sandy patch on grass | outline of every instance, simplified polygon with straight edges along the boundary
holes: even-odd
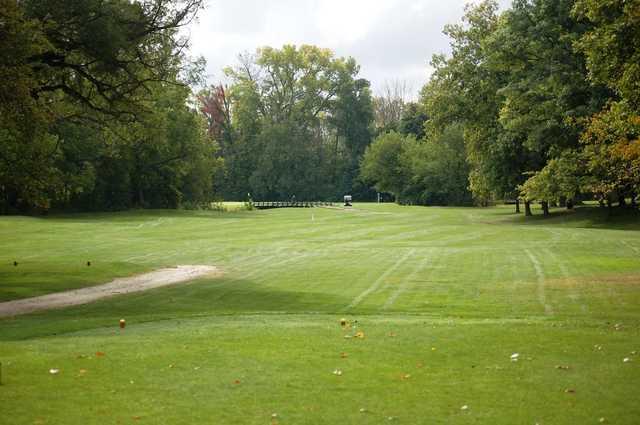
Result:
[[[200,277],[221,275],[220,269],[212,266],[196,265],[181,265],[175,267],[156,270],[152,272],[125,278],[118,278],[106,284],[18,300],[0,303],[0,317],[6,317],[29,313],[42,310],[55,309],[84,304],[117,295],[139,292],[174,284],[187,282]]]

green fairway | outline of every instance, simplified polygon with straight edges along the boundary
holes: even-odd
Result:
[[[610,218],[596,207],[527,220],[504,207],[486,209],[402,207],[389,204],[356,204],[355,209],[326,208],[215,212],[155,211],[39,217],[0,217],[0,302],[108,282],[114,278],[181,264],[216,265],[224,275],[61,310],[0,320],[0,360],[3,369],[0,390],[0,424],[368,424],[391,423],[420,424],[635,424],[639,423],[640,353],[640,219],[632,214]],[[357,328],[339,326],[343,316]],[[128,322],[124,332],[117,328],[121,317]],[[364,338],[351,337],[362,330]]]

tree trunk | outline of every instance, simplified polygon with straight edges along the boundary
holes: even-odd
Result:
[[[518,214],[521,212],[520,209],[520,200],[518,199],[516,199],[515,204],[515,213]]]
[[[637,194],[636,193],[632,193],[631,196],[631,207],[635,209],[638,205],[637,206],[636,198]]]
[[[620,195],[619,197],[618,204],[619,202],[619,207],[623,208],[626,207],[626,200],[624,195]]]
[[[567,198],[563,196],[559,198],[559,206],[562,207],[566,207],[568,202]]]
[[[528,217],[533,215],[531,209],[530,201],[526,201],[524,202],[525,210],[525,216],[527,216]]]
[[[138,207],[140,208],[144,208],[144,194],[142,188],[139,187],[138,190]]]
[[[548,216],[549,214],[549,205],[548,201],[542,201],[541,204],[544,216]]]
[[[573,210],[574,206],[574,204],[573,199],[567,199],[566,204],[566,208],[569,210]]]

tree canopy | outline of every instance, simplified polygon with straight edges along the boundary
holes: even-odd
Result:
[[[433,72],[417,99],[410,99],[408,84],[392,76],[376,97],[355,59],[338,57],[328,49],[308,45],[259,48],[224,70],[226,82],[207,86],[203,59],[187,57],[188,40],[181,33],[203,7],[203,0],[0,0],[0,211],[4,213],[61,209],[118,209],[134,207],[204,207],[216,199],[335,200],[349,193],[362,200],[373,199],[376,191],[389,193],[400,203],[435,205],[485,205],[499,201],[524,201],[527,214],[533,202],[541,202],[545,214],[554,203],[571,205],[583,199],[595,199],[606,205],[634,203],[640,187],[640,1],[515,0],[502,12],[495,0],[486,0],[468,5],[461,22],[445,26],[444,33],[450,40],[450,54],[436,54],[430,59]]]
[[[330,50],[307,45],[299,46],[286,45],[279,49],[268,47],[258,49],[254,55],[240,56],[238,65],[225,69],[231,84],[223,93],[221,88],[207,90],[199,96],[203,110],[216,112],[207,114],[215,123],[213,127],[221,144],[226,167],[226,176],[220,190],[225,198],[242,199],[250,192],[255,199],[283,200],[294,196],[298,199],[332,199],[358,188],[356,179],[359,161],[372,137],[373,108],[368,81],[358,78],[359,67],[352,58],[336,58]]]
[[[0,91],[0,211],[46,210],[56,205],[95,208],[124,208],[132,206],[174,206],[192,197],[193,201],[211,188],[211,178],[197,177],[199,187],[196,191],[186,179],[205,163],[210,168],[215,144],[205,141],[200,118],[188,106],[187,70],[198,70],[185,55],[187,40],[179,36],[179,29],[191,21],[202,6],[201,0],[149,0],[132,2],[125,0],[84,0],[70,1],[48,0],[1,0],[0,5],[0,78],[3,82]],[[154,199],[144,195],[145,191],[154,194]]]

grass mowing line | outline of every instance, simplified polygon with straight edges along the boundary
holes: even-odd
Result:
[[[524,249],[525,252],[529,258],[535,270],[538,283],[537,290],[538,299],[540,303],[544,308],[546,314],[551,315],[554,313],[552,307],[546,302],[545,287],[545,276],[541,265],[539,261],[529,249]]]
[[[564,261],[560,260],[556,254],[552,252],[549,248],[545,248],[544,252],[547,255],[557,263],[563,280],[567,281],[571,279],[571,275]],[[574,285],[569,285],[570,290],[568,295],[571,300],[575,303],[579,304],[583,312],[586,310],[586,306],[580,301],[581,299],[580,293]]]
[[[465,233],[459,236],[455,236],[438,240],[439,245],[446,246],[452,244],[456,244],[462,242],[468,242],[480,239],[487,236],[496,234],[498,232],[494,231],[492,233],[491,229],[484,229],[476,231]]]
[[[551,234],[551,240],[547,241],[549,242],[547,243],[554,244],[561,240],[563,236],[563,234],[557,230],[546,227],[542,228]]]
[[[386,301],[381,309],[385,310],[391,307],[391,305],[395,302],[397,298],[409,289],[409,287],[414,286],[415,282],[411,283],[413,278],[419,274],[427,265],[431,261],[433,265],[433,256],[426,256],[414,269],[409,275],[402,280],[398,288],[391,295]]]
[[[370,294],[378,289],[384,280],[409,258],[410,256],[414,254],[415,250],[411,249],[403,256],[392,266],[386,270],[383,274],[378,277],[371,286],[361,293],[355,298],[352,301],[347,307],[348,309],[356,307],[364,298]]]
[[[288,263],[297,261],[303,259],[321,255],[325,254],[325,252],[315,251],[317,252],[306,252],[293,256],[290,255],[286,258],[282,260],[278,261],[271,261],[275,258],[279,258],[278,254],[267,257],[267,259],[259,263],[260,267],[254,269],[243,274],[241,274],[229,280],[232,282],[249,279],[258,274],[262,272],[268,271],[279,267]],[[268,264],[265,266],[261,266],[266,263]],[[252,265],[255,267],[255,263]]]
[[[622,240],[621,243],[622,244],[627,247],[631,249],[636,253],[640,253],[640,249],[630,244],[629,242]]]
[[[134,257],[129,257],[122,260],[125,262],[132,262],[136,263],[133,260],[145,259],[156,255],[156,253],[147,253],[147,254],[132,256]]]
[[[508,298],[512,300],[511,307],[511,311],[512,315],[517,303],[517,298],[520,294],[518,290],[519,286],[523,283],[523,279],[520,277],[522,264],[517,258],[515,254],[516,250],[511,250],[509,257],[509,266],[510,274],[511,278],[508,286],[509,292]]]

